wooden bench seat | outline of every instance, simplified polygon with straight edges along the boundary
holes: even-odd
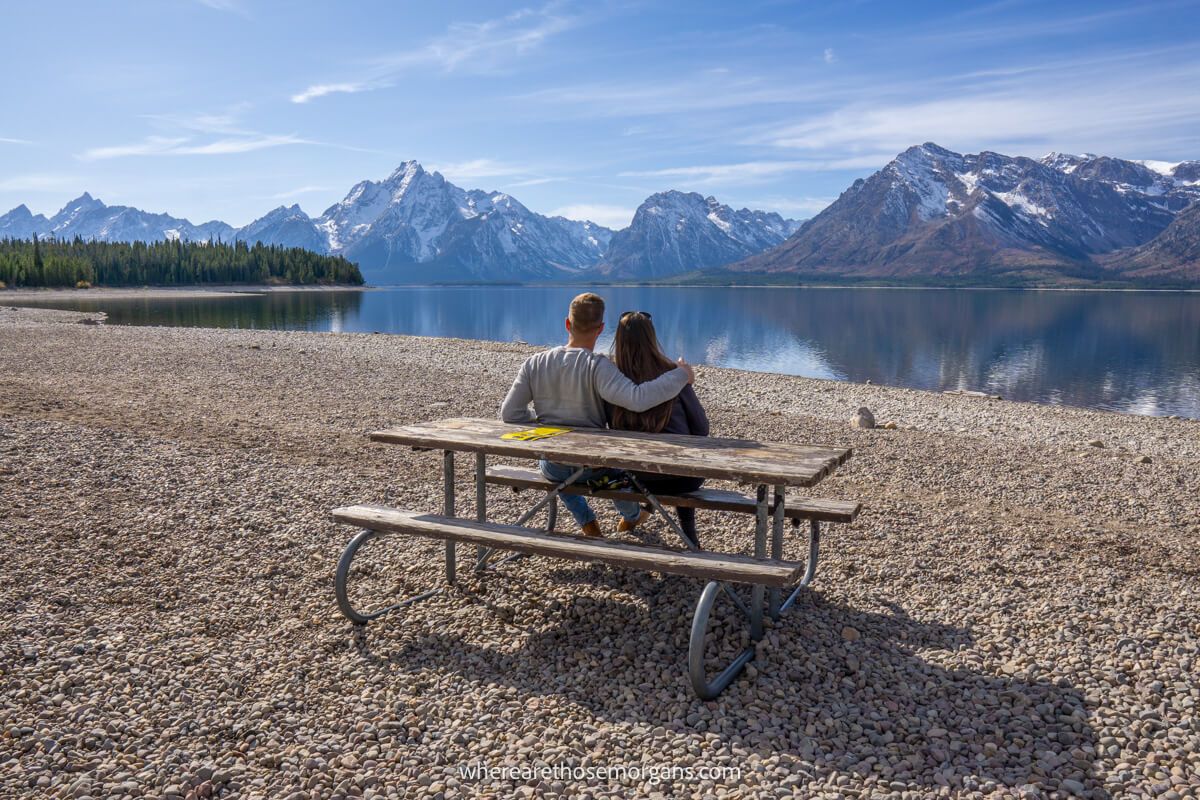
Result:
[[[679,506],[754,514],[756,507],[755,499],[730,490],[702,488],[697,491],[675,495],[655,495],[664,506]],[[795,520],[803,519],[843,523],[852,522],[861,510],[861,504],[851,501],[808,498],[788,499],[785,505],[785,517]],[[508,486],[518,490],[525,489],[552,490],[556,484],[543,476],[538,470],[511,466],[496,466],[487,468],[486,481],[492,484]],[[624,490],[592,490],[584,484],[565,487],[562,493],[592,496],[604,499],[638,501],[643,497],[639,492]]]
[[[795,584],[805,570],[805,563],[699,551],[680,551],[627,542],[565,534],[549,533],[511,525],[478,522],[375,505],[356,505],[336,509],[331,513],[336,521],[369,530],[392,532],[434,539],[457,541],[498,549],[701,578],[709,580],[756,584],[772,587],[787,587]]]

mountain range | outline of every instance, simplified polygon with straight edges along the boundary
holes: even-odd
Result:
[[[701,267],[720,267],[780,243],[800,224],[769,212],[732,209],[709,197],[672,191],[653,195],[639,207],[629,228],[617,233],[596,223],[534,213],[509,194],[461,188],[410,160],[382,181],[362,181],[351,188],[344,199],[313,219],[297,205],[277,208],[240,229],[215,220],[197,226],[187,220],[122,206],[108,206],[85,192],[52,217],[34,215],[22,204],[0,218],[0,237],[56,236],[117,241],[173,239],[243,241],[302,248],[341,255],[357,263],[367,280],[376,284],[445,281],[520,281],[602,277],[639,278],[671,276]]]
[[[1039,160],[987,152],[963,155],[929,143],[906,150],[869,178],[857,180],[831,205],[804,224],[781,245],[728,266],[728,272],[836,278],[916,279],[979,283],[1058,283],[1159,281],[1185,283],[1200,282],[1200,219],[1195,204],[1200,198],[1200,161],[1177,162],[1131,161],[1101,156],[1052,153]]]
[[[910,147],[870,177],[857,180],[820,214],[802,223],[770,212],[733,209],[711,197],[671,190],[653,194],[638,207],[629,227],[616,232],[594,223],[534,213],[509,194],[461,188],[410,160],[381,181],[362,181],[320,216],[312,218],[297,205],[280,207],[239,229],[217,220],[195,225],[185,219],[105,204],[85,192],[49,219],[21,205],[0,218],[0,237],[58,236],[110,240],[210,239],[256,241],[342,255],[357,263],[371,283],[636,280],[775,281],[876,281],[992,285],[1137,284],[1200,285],[1200,160],[1171,163],[1055,153],[1036,159],[987,152],[963,155],[931,143]]]
[[[30,238],[34,235],[67,238],[77,237],[106,241],[154,241],[179,238],[194,240],[213,238],[232,239],[235,229],[226,223],[215,221],[194,225],[186,219],[179,219],[166,214],[149,213],[127,206],[108,206],[85,191],[81,196],[71,201],[52,217],[48,218],[41,214],[34,215],[23,203],[0,218],[0,238]]]

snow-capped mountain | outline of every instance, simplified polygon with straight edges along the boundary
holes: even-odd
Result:
[[[27,239],[31,238],[35,235],[44,235],[49,231],[50,225],[49,220],[42,214],[33,215],[26,205],[22,204],[0,217],[0,238]]]
[[[711,197],[671,190],[652,195],[639,206],[629,227],[614,234],[606,255],[596,269],[600,274],[615,278],[662,278],[690,271],[719,267],[765,250],[782,242],[797,229],[799,223],[774,213],[742,209],[736,211]]]
[[[269,245],[304,248],[320,253],[329,253],[327,234],[296,203],[289,207],[281,206],[234,232],[233,238],[251,243],[258,242]]]
[[[342,201],[329,208],[315,223],[326,235],[329,249],[357,262],[371,281],[441,279],[494,280],[546,279],[567,276],[600,260],[612,232],[591,222],[578,222],[534,213],[506,193],[460,189],[436,172],[426,172],[418,162],[408,161],[381,182],[364,181],[354,186]]]
[[[1158,204],[1173,212],[1182,211],[1192,202],[1200,198],[1200,161],[1187,161],[1175,163],[1145,160],[1132,161],[1091,154],[1078,155],[1051,153],[1041,159],[1042,163],[1078,177],[1107,184],[1121,193],[1159,199]]]
[[[1146,244],[1164,231],[1180,211],[1200,197],[1200,183],[1193,180],[1200,162],[1165,164],[1053,153],[1040,160],[988,152],[962,155],[930,143],[910,148],[869,178],[859,180],[779,247],[733,266],[738,270],[891,277],[1003,275],[1021,279],[1042,276],[1106,277],[1097,256]]]
[[[298,205],[277,208],[240,229],[216,221],[198,225],[164,214],[153,214],[123,206],[109,206],[85,192],[49,219],[20,205],[0,218],[0,237],[28,238],[34,235],[115,241],[216,238],[304,248],[323,253],[342,254],[358,263],[368,279],[380,283],[437,280],[521,280],[569,277],[598,262],[608,247],[613,231],[593,223],[539,215],[505,193],[460,189],[436,172],[427,172],[415,161],[406,162],[382,182],[363,181],[353,187],[344,199],[316,218],[309,217]]]
[[[50,235],[60,238],[78,237],[106,241],[151,241],[171,239],[205,240],[211,237],[229,240],[234,232],[233,228],[224,222],[212,221],[196,225],[185,219],[176,218],[167,214],[156,214],[125,206],[109,206],[85,192],[81,196],[71,201],[48,221],[48,229],[37,231],[40,235]]]

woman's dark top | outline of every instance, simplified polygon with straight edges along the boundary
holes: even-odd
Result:
[[[675,399],[670,417],[662,432],[667,433],[701,436],[708,436],[710,431],[708,418],[692,386],[688,383]],[[704,482],[703,478],[640,473],[636,473],[638,478],[651,493],[658,495],[687,493],[700,489]],[[696,545],[700,545],[696,523],[695,508],[678,507],[676,511],[684,535]],[[606,415],[611,426],[613,417],[613,406],[606,404]]]
[[[708,418],[692,386],[688,383],[675,399],[670,417],[666,425],[661,432],[666,433],[702,436],[708,436],[710,431]],[[613,419],[613,405],[605,403],[605,409],[610,426]]]
[[[701,436],[709,436],[709,423],[704,409],[691,385],[687,384],[677,397],[673,406],[670,419],[662,432]]]

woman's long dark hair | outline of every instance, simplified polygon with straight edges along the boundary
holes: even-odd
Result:
[[[615,364],[621,372],[636,384],[648,382],[676,368],[676,364],[664,355],[659,345],[653,323],[648,313],[634,311],[623,314],[617,328],[612,348],[612,355]],[[661,432],[669,422],[675,402],[674,398],[639,414],[620,407],[614,407],[612,427],[616,429],[656,433]]]

